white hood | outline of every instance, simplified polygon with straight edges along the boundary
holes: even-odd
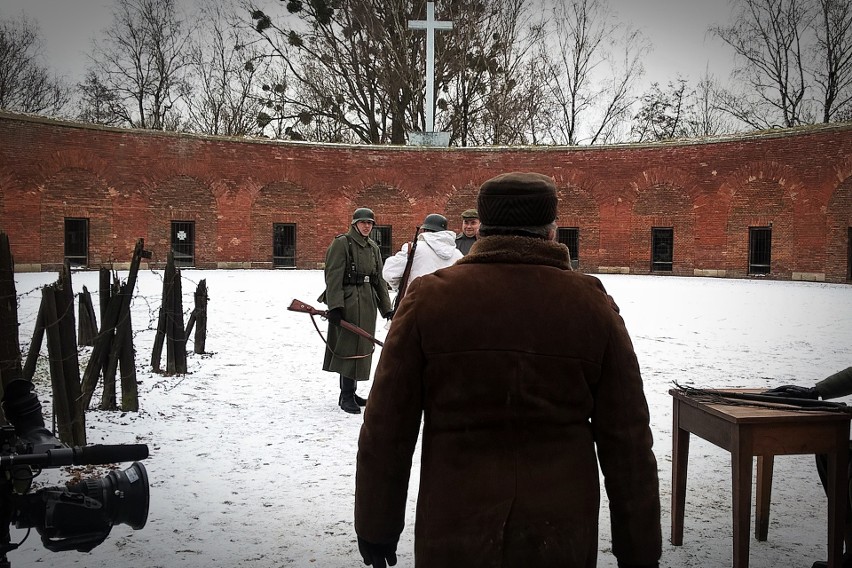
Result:
[[[419,235],[409,278],[409,282],[422,275],[431,273],[437,270],[451,265],[464,255],[455,247],[455,233],[451,231],[441,231],[439,232],[426,232]],[[397,290],[408,259],[408,242],[395,255],[386,259],[382,273],[384,278],[393,290]]]
[[[438,232],[431,232],[421,233],[418,237],[418,241],[422,241],[420,246],[424,244],[428,245],[440,259],[445,260],[456,257],[457,248],[455,242],[455,233],[452,231],[442,231]]]

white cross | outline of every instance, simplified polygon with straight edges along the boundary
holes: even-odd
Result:
[[[427,2],[426,6],[427,12],[427,18],[425,21],[419,20],[408,20],[409,27],[413,29],[425,29],[427,33],[426,50],[426,105],[425,110],[426,132],[434,132],[434,55],[435,29],[448,30],[453,28],[453,23],[450,21],[436,21],[434,13],[434,2]]]

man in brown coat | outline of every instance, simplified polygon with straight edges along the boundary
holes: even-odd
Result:
[[[612,549],[620,567],[657,567],[661,553],[659,486],[647,406],[639,366],[623,320],[598,279],[572,271],[568,249],[554,241],[558,201],[552,179],[539,174],[508,173],[484,182],[479,192],[480,238],[475,250],[449,267],[414,280],[400,305],[382,353],[360,435],[356,477],[355,526],[364,563],[379,568],[396,563],[396,545],[403,526],[412,456],[423,417],[421,472],[415,527],[415,565],[419,568],[485,567],[594,568],[597,560],[600,495],[598,467],[602,471],[610,506]]]

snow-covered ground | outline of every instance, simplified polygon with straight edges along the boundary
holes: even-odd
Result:
[[[334,568],[361,565],[352,524],[356,446],[362,415],[347,415],[337,408],[338,378],[321,370],[323,344],[307,315],[286,310],[294,297],[323,309],[316,299],[324,287],[321,271],[183,271],[184,308],[188,313],[197,281],[206,279],[210,297],[206,355],[189,354],[189,374],[180,377],[152,374],[149,364],[162,288],[162,272],[141,271],[132,307],[140,401],[139,413],[88,411],[87,426],[88,443],[144,443],[149,445],[150,511],[146,527],[136,531],[120,525],[91,553],[45,551],[35,531],[8,559],[13,567],[56,566],[170,568],[317,566]],[[670,519],[672,382],[703,387],[770,387],[786,384],[809,385],[852,364],[852,286],[816,283],[618,275],[599,276],[618,303],[638,353],[651,412],[662,494],[664,547],[661,566],[719,568],[732,564],[730,454],[698,438],[692,437],[683,547],[669,544]],[[752,568],[807,567],[826,556],[826,502],[811,456],[776,457],[768,542],[750,542]],[[25,350],[30,341],[40,298],[39,287],[56,281],[56,273],[16,274],[21,342]],[[413,567],[413,523],[419,463],[416,456],[409,498],[408,522],[399,545],[399,567]],[[601,506],[600,567],[616,567],[610,546],[606,498]],[[94,297],[98,284],[97,272],[74,272],[74,292],[86,285]],[[50,424],[50,391],[42,364],[36,386]],[[56,485],[68,475],[61,469],[50,469],[38,481]],[[23,539],[25,531],[12,529],[13,543]]]

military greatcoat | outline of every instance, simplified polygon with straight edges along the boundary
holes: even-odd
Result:
[[[568,249],[558,243],[523,237],[494,236],[480,239],[470,253],[451,266],[414,280],[397,311],[382,352],[360,434],[356,476],[355,527],[359,537],[376,544],[396,541],[404,525],[411,462],[423,418],[422,450],[415,530],[415,567],[420,568],[529,568],[592,568],[596,567],[600,498],[599,467],[609,500],[613,554],[622,565],[655,565],[661,554],[659,483],[640,368],[623,321],[598,279],[571,270]],[[400,565],[411,565],[402,548]]]
[[[382,262],[378,246],[372,239],[363,237],[353,224],[347,234],[336,237],[327,250],[324,269],[326,289],[319,299],[327,305],[328,309],[343,308],[343,319],[375,335],[377,313],[386,314],[392,309],[387,283],[382,276]],[[323,370],[334,372],[355,380],[369,380],[372,360],[371,354],[375,347],[372,342],[336,325],[329,324]]]

